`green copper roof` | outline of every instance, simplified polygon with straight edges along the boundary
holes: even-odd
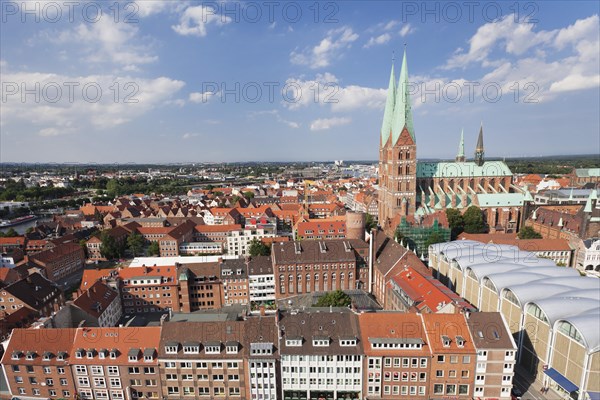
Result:
[[[457,158],[463,158],[465,157],[464,150],[464,130],[465,129],[461,130],[461,135],[460,139],[459,148],[457,156]]]
[[[395,101],[395,94],[396,88],[395,83],[394,66],[392,65],[390,76],[389,84],[387,93],[387,97],[381,133],[382,144],[384,144],[388,139],[392,126],[393,113]]]
[[[417,162],[417,178],[446,178],[450,177],[467,178],[483,177],[487,176],[492,177],[501,177],[513,175],[504,161],[486,161],[480,166],[473,162]]]
[[[405,126],[406,126],[414,142],[416,143],[410,101],[409,87],[407,61],[406,50],[405,50],[397,89],[395,99],[395,103],[392,126],[392,143],[395,144]]]
[[[477,200],[480,207],[499,207],[522,206],[524,199],[524,195],[520,193],[499,193],[497,194],[477,194]]]

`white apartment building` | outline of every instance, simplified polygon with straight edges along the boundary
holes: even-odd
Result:
[[[241,229],[243,230],[232,231],[230,235],[227,238],[227,253],[231,255],[243,256],[249,254],[249,246],[252,240],[256,239],[259,240],[268,237],[275,237],[275,234],[266,232],[264,229]]]

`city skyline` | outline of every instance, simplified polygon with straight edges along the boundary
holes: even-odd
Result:
[[[479,126],[483,122],[486,138],[486,155],[490,158],[588,154],[597,153],[599,124],[598,4],[583,2],[566,9],[558,3],[512,6],[502,3],[487,3],[480,9],[468,9],[464,4],[455,3],[462,14],[459,18],[453,9],[434,2],[431,9],[420,9],[421,3],[392,4],[384,2],[319,3],[317,7],[291,1],[272,9],[265,3],[132,2],[106,6],[87,1],[70,9],[45,0],[25,11],[20,3],[3,2],[1,71],[2,89],[0,162],[158,163],[189,162],[375,160],[392,58],[399,72],[401,53],[407,47],[418,158],[453,159],[464,128],[466,157],[472,159]]]

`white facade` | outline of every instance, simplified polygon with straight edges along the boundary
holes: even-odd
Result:
[[[264,275],[249,275],[249,296],[251,302],[274,301],[276,297],[275,296],[275,279],[273,274],[268,274]]]
[[[252,399],[274,400],[277,399],[277,366],[275,357],[273,357],[273,343],[251,343],[250,350],[250,357],[248,362],[249,368],[250,393]]]
[[[255,239],[259,240],[263,238],[270,237],[275,237],[275,235],[271,233],[267,233],[264,229],[258,229],[252,230],[248,229],[244,229],[239,231],[232,231],[230,236],[227,237],[227,251],[229,255],[234,255],[239,256],[248,254],[249,246],[250,242]]]
[[[337,392],[358,392],[358,398],[362,398],[362,355],[281,355],[282,385],[283,391],[297,391],[306,392],[307,398],[312,398],[310,392],[326,391],[334,393],[334,398],[338,398]]]
[[[586,270],[592,270],[600,272],[600,240],[592,241],[589,248],[586,248],[585,253],[583,259],[583,268]]]
[[[180,254],[219,254],[223,252],[222,244],[218,242],[187,242],[179,244],[179,250]]]
[[[116,326],[122,315],[122,309],[121,298],[117,295],[107,308],[101,314],[98,319],[98,323],[99,327],[112,327]]]

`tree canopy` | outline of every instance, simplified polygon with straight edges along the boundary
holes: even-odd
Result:
[[[519,239],[541,239],[542,235],[535,231],[532,227],[528,226],[524,226],[519,232],[518,235],[517,235]]]
[[[249,248],[249,252],[250,256],[266,256],[270,255],[271,251],[270,247],[259,240],[255,238],[250,243]]]
[[[456,239],[458,235],[464,231],[464,226],[465,224],[463,216],[459,210],[453,208],[449,208],[445,210],[446,212],[446,216],[448,221],[449,227],[451,230],[451,239],[454,240]]]
[[[160,254],[160,250],[158,242],[154,241],[148,246],[147,251],[147,255],[150,256],[157,256]]]
[[[345,307],[349,306],[352,302],[351,297],[347,294],[340,290],[335,291],[326,293],[324,296],[320,297],[315,306],[318,307],[328,307],[330,306],[335,307]]]
[[[482,212],[480,208],[476,206],[470,206],[463,215],[464,223],[464,231],[467,233],[485,233],[485,225]]]
[[[133,257],[135,257],[140,254],[143,248],[144,244],[144,237],[140,234],[138,232],[134,231],[131,235],[128,236],[127,240],[127,244],[132,253]]]

